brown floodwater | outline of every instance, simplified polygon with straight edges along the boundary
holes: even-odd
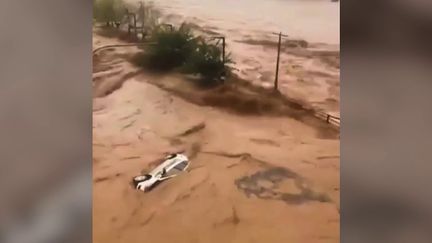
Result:
[[[276,43],[279,39],[273,32],[281,32],[289,36],[282,41],[292,41],[283,46],[280,60],[279,83],[279,88],[282,93],[296,99],[302,100],[317,108],[332,114],[339,114],[340,88],[339,45],[340,3],[326,0],[207,0],[157,0],[150,3],[161,11],[161,22],[176,24],[186,21],[193,24],[200,33],[209,36],[221,35],[226,37],[229,51],[234,62],[235,73],[255,84],[271,88],[274,84],[277,52]],[[292,40],[303,40],[308,43],[307,47],[293,47],[290,43],[298,43]],[[128,2],[137,3],[137,0],[128,0]]]

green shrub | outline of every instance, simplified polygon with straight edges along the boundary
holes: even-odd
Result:
[[[183,65],[191,53],[194,47],[193,35],[188,27],[184,24],[176,29],[164,28],[160,26],[154,30],[150,37],[150,41],[156,43],[146,48],[145,49],[145,59],[143,64],[158,70],[169,70]]]
[[[209,43],[199,36],[195,38],[187,24],[183,23],[178,29],[174,27],[170,28],[166,25],[160,25],[151,33],[149,41],[155,43],[143,49],[144,53],[134,58],[137,64],[151,68],[155,70],[164,71],[170,70],[177,68],[186,73],[199,74],[206,83],[209,84],[219,80],[224,76],[228,70],[227,63],[231,62],[230,57],[225,57],[225,62],[222,57],[222,50],[215,44]]]
[[[220,80],[224,75],[225,77],[228,67],[225,65],[231,61],[229,56],[225,57],[225,63],[222,56],[223,55],[222,50],[218,46],[214,44],[210,44],[203,40],[198,42],[197,43],[193,51],[189,56],[186,63],[184,67],[185,72],[202,75],[203,81],[209,84],[213,83]]]

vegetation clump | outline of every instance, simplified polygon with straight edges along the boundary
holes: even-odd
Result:
[[[194,36],[191,30],[185,22],[179,28],[173,27],[168,28],[166,25],[161,25],[153,31],[149,40],[152,44],[146,48],[138,60],[138,64],[160,71],[167,71],[177,69],[185,73],[199,75],[205,84],[213,84],[225,77],[228,70],[227,63],[231,62],[230,57],[223,57],[223,53],[220,46],[210,42],[199,36]]]
[[[152,44],[145,48],[144,57],[141,64],[143,64],[154,69],[159,70],[166,71],[183,66],[195,47],[195,41],[190,29],[184,24],[177,28],[167,28],[164,26],[160,26],[154,30],[150,36],[149,40]]]
[[[215,44],[201,40],[197,42],[196,41],[193,52],[191,53],[184,66],[184,70],[189,73],[196,74],[200,75],[205,83],[209,84],[213,84],[221,79],[225,78],[226,74],[229,70],[226,64],[231,62],[231,59],[228,57],[223,57],[223,54],[221,48]]]
[[[159,14],[151,5],[145,5],[141,3],[137,12],[137,18],[147,30],[146,40],[151,44],[143,48],[143,52],[135,57],[135,62],[139,65],[157,71],[168,71],[176,69],[184,72],[190,74],[198,75],[205,84],[214,84],[223,79],[229,70],[226,64],[231,62],[230,57],[225,57],[221,47],[216,43],[211,42],[199,36],[194,35],[189,25],[184,23],[177,27],[165,24],[158,24]],[[94,0],[94,17],[96,21],[106,23],[107,26],[120,26],[123,19],[129,13],[123,0]]]

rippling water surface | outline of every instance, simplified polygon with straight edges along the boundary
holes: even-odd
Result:
[[[281,55],[281,68],[279,78],[281,92],[291,97],[305,102],[313,106],[331,113],[339,114],[339,26],[340,22],[339,15],[340,3],[327,0],[156,0],[151,2],[162,12],[163,22],[178,24],[185,21],[195,24],[208,33],[219,34],[227,37],[228,49],[235,62],[236,74],[256,84],[268,87],[273,86],[275,72],[276,54],[275,43],[278,37],[271,33],[280,31],[288,35],[288,39],[304,40],[309,43],[308,48],[304,49],[291,48],[283,51]],[[138,0],[129,0],[129,2],[138,2]]]
[[[239,27],[250,30],[261,31],[282,31],[296,38],[300,38],[312,42],[322,42],[330,44],[339,44],[339,3],[332,2],[329,0],[158,0],[153,2],[165,11],[188,16],[193,16],[206,21],[212,24],[218,24],[218,28],[232,29]]]

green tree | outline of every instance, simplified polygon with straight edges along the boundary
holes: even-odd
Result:
[[[156,44],[151,46],[150,46],[145,50],[147,58],[146,63],[153,68],[163,70],[167,70],[178,67],[183,65],[190,54],[194,46],[192,40],[193,36],[189,28],[184,24],[178,28],[168,28],[165,26],[160,26],[154,30],[151,36],[150,40]]]
[[[226,75],[228,68],[226,64],[231,62],[229,55],[225,58],[225,62],[223,61],[221,48],[216,45],[209,43],[203,40],[199,40],[194,46],[192,53],[188,57],[183,69],[187,72],[195,74],[200,74],[205,82],[209,84],[216,82]]]

